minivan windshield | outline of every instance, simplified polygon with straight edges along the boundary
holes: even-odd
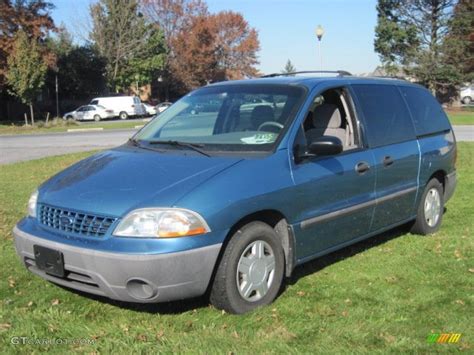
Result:
[[[177,146],[192,145],[206,151],[271,151],[278,140],[292,120],[303,100],[306,92],[304,88],[297,86],[260,84],[256,85],[243,85],[231,84],[206,87],[195,91],[182,98],[165,111],[155,118],[134,137],[134,141],[144,144],[151,145],[155,144],[162,148],[176,149]]]

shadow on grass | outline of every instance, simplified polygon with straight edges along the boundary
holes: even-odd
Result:
[[[285,280],[285,285],[292,285],[297,283],[299,279],[307,276],[322,270],[328,266],[344,260],[374,247],[379,246],[389,241],[404,235],[409,232],[410,224],[406,224],[359,242],[324,256],[315,259],[295,268],[291,277]],[[59,287],[87,298],[103,303],[138,312],[144,312],[152,314],[178,314],[190,311],[195,309],[204,308],[209,306],[209,292],[202,296],[197,298],[162,303],[150,304],[146,304],[117,301],[104,297],[90,294],[58,285]],[[280,290],[280,294],[284,292],[285,286]]]
[[[101,296],[87,293],[56,284],[55,285],[69,292],[71,292],[83,297],[102,303],[133,311],[142,312],[153,314],[178,314],[209,306],[209,299],[205,296],[189,299],[160,303],[140,303],[126,302],[114,300]]]
[[[333,252],[310,261],[296,267],[293,272],[291,277],[286,282],[287,285],[293,285],[301,278],[322,270],[328,266],[344,260],[367,250],[381,245],[391,240],[395,239],[408,233],[411,225],[408,223],[385,232],[368,238],[339,250]]]

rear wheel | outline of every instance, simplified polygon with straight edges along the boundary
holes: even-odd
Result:
[[[212,304],[219,309],[223,309],[231,313],[241,314],[272,302],[277,295],[282,283],[284,271],[284,252],[277,235],[273,228],[262,222],[251,222],[238,230],[232,237],[225,250],[221,261],[218,267],[212,288],[210,298]]]
[[[434,178],[429,181],[421,198],[417,213],[417,217],[411,231],[413,233],[424,235],[432,234],[439,230],[442,220],[444,210],[443,187],[438,179]]]
[[[97,121],[96,122],[101,120],[101,117],[100,116],[96,114],[97,115],[94,115],[93,119],[95,120],[93,121]]]
[[[127,112],[122,111],[122,112],[119,113],[119,118],[123,120],[125,120],[129,117],[128,116]]]

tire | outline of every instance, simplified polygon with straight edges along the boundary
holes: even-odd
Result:
[[[471,97],[467,96],[463,98],[462,101],[464,104],[468,105],[470,104],[472,100]]]
[[[66,117],[67,120],[72,120],[73,118],[73,116],[69,115],[67,116]]]
[[[426,235],[434,233],[438,231],[441,225],[443,216],[444,208],[443,186],[437,178],[432,178],[426,186],[418,207],[416,220],[411,229],[411,232],[415,234]]]
[[[258,307],[270,304],[276,297],[280,289],[283,279],[285,263],[284,251],[277,235],[273,228],[262,222],[250,222],[238,230],[231,238],[225,249],[217,269],[210,295],[210,301],[216,308],[225,310],[230,313],[239,314],[248,312]],[[273,263],[271,258],[273,254]]]
[[[100,122],[101,118],[99,115],[94,115],[93,120],[94,118],[94,121],[98,122],[99,120]]]
[[[119,117],[121,120],[125,120],[129,117],[128,116],[127,112],[122,111],[122,112],[119,113]]]

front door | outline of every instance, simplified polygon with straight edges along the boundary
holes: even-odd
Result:
[[[349,92],[343,87],[325,91],[315,96],[314,103],[311,107],[296,139],[295,144],[299,147],[319,135],[339,137],[344,145],[344,152],[333,156],[317,156],[294,162],[292,170],[295,185],[293,198],[297,201],[298,211],[297,222],[294,226],[296,241],[296,254],[299,262],[330,251],[367,234],[369,230],[375,206],[375,171],[373,167],[375,163],[373,153],[364,147],[363,141],[358,130],[358,122]]]

